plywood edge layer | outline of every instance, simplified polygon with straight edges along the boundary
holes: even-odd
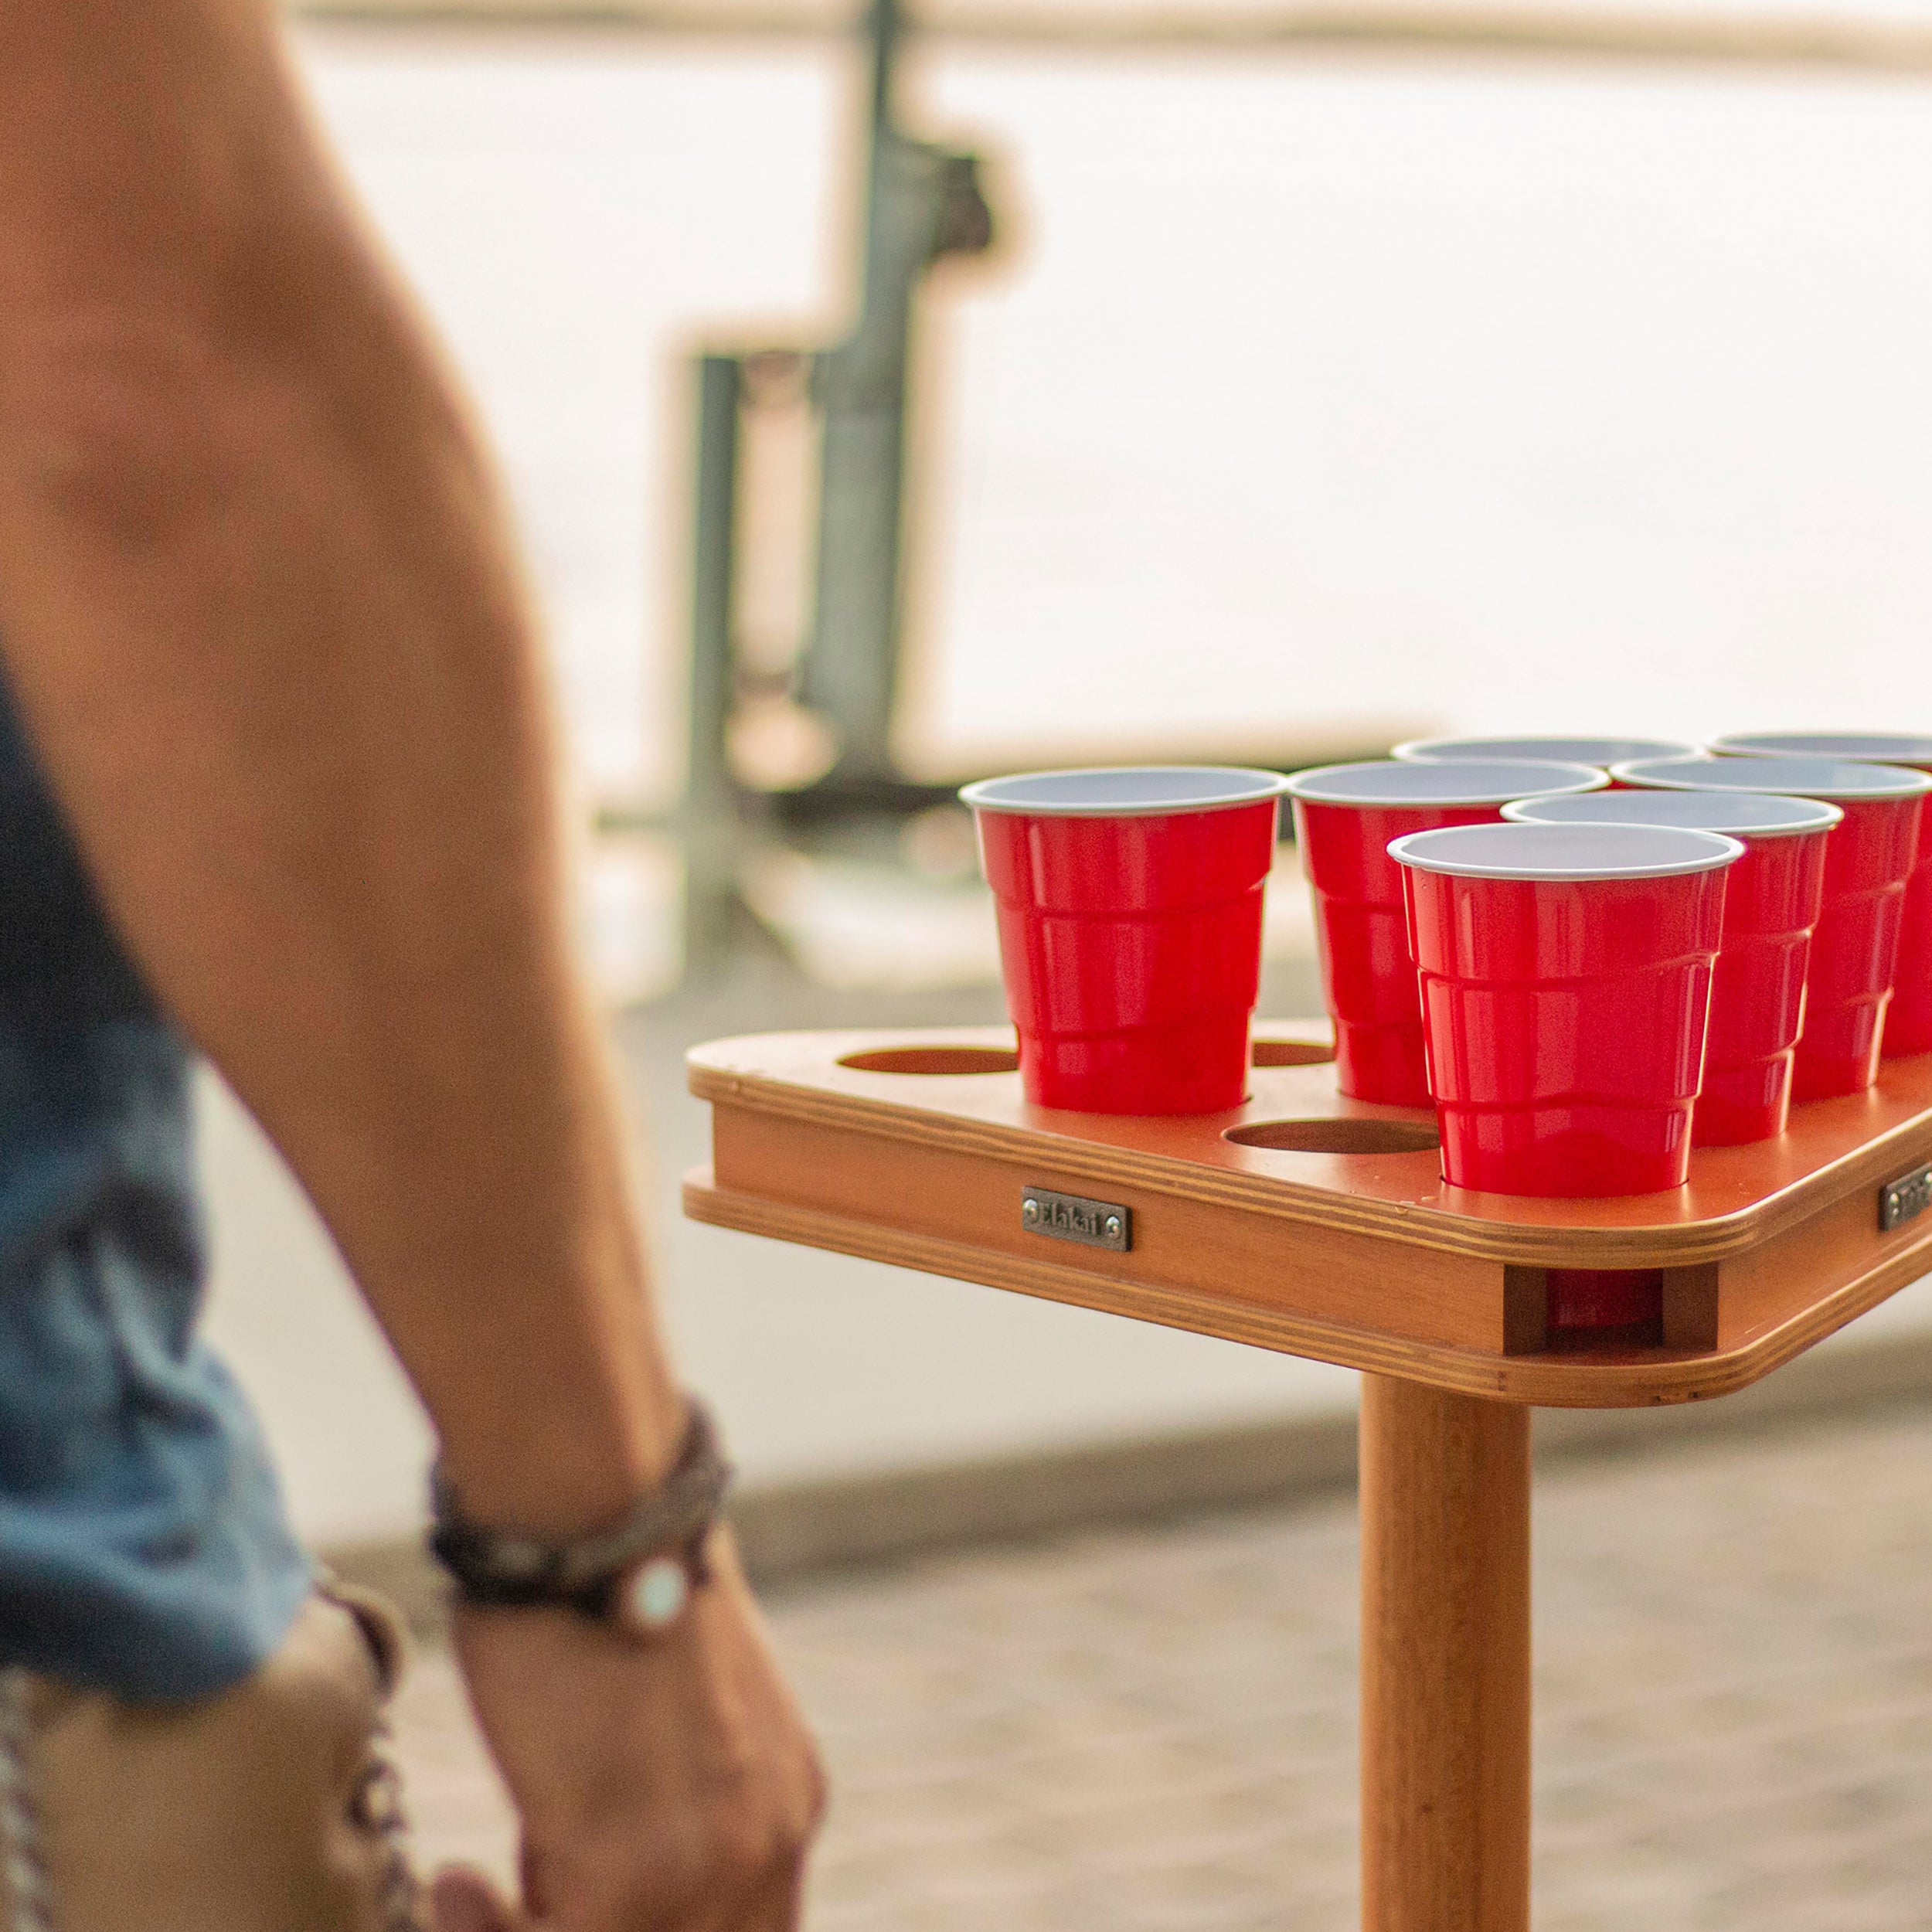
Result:
[[[1729,1216],[1671,1227],[1569,1228],[1488,1220],[1437,1208],[1408,1209],[1270,1175],[1256,1175],[1026,1127],[1009,1126],[692,1061],[689,1087],[696,1098],[818,1124],[854,1128],[975,1155],[1047,1161],[1063,1175],[1122,1183],[1293,1221],[1342,1228],[1410,1246],[1491,1260],[1534,1266],[1683,1267],[1741,1254],[1826,1204],[1815,1189],[1797,1189]],[[1832,1185],[1832,1198],[1863,1183],[1857,1175]]]
[[[1537,1406],[1583,1408],[1642,1407],[1709,1400],[1747,1386],[1925,1272],[1926,1255],[1917,1248],[1896,1257],[1750,1344],[1723,1352],[1651,1352],[1640,1356],[1592,1360],[1580,1355],[1509,1358],[1408,1342],[1245,1304],[1110,1277],[717,1188],[709,1168],[693,1170],[683,1183],[684,1212],[698,1222],[1100,1311],[1471,1394]]]
[[[1757,1356],[1769,1350],[1771,1357],[1757,1372],[1762,1374],[1796,1356],[1932,1270],[1932,1228],[1921,1239],[1892,1253],[1777,1325],[1767,1328],[1726,1352],[1725,1359]]]

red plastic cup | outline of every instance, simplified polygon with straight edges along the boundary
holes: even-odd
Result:
[[[1447,737],[1409,741],[1395,747],[1392,756],[1404,760],[1528,760],[1575,764],[1606,769],[1621,762],[1691,755],[1696,747],[1670,741],[1583,736],[1522,736],[1494,737]],[[1620,788],[1613,777],[1611,788]]]
[[[1546,1309],[1549,1345],[1561,1346],[1564,1335],[1588,1330],[1599,1346],[1607,1339],[1604,1330],[1621,1330],[1632,1344],[1661,1342],[1662,1270],[1551,1267],[1546,1270]]]
[[[1335,1026],[1338,1088],[1358,1100],[1424,1108],[1430,1104],[1420,998],[1407,943],[1401,870],[1387,854],[1391,840],[1423,829],[1498,821],[1502,805],[1513,799],[1600,791],[1607,782],[1602,771],[1573,765],[1519,760],[1423,764],[1383,760],[1313,768],[1289,781],[1301,859],[1313,894],[1326,1005]]]
[[[1828,835],[1842,818],[1842,808],[1822,801],[1758,794],[1632,790],[1576,798],[1530,801],[1505,808],[1505,818],[1525,823],[1610,823],[1670,825],[1728,835],[1743,843],[1746,854],[1727,874],[1723,937],[1713,973],[1702,1083],[1693,1115],[1692,1145],[1741,1145],[1776,1137],[1786,1126],[1811,935],[1821,910]]]
[[[1886,1015],[1880,1048],[1883,1058],[1895,1058],[1932,1051],[1932,815],[1922,821],[1917,860],[1906,886],[1893,997]],[[1740,734],[1715,740],[1709,749],[1720,755],[1760,757],[1798,756],[1876,762],[1932,773],[1932,736],[1860,733]]]
[[[1020,1067],[1026,1097],[1042,1106],[1101,1114],[1161,1114],[1217,1112],[1239,1106],[1247,1094],[1252,1013],[1258,995],[1264,884],[1273,862],[1283,777],[1267,771],[1209,767],[1141,767],[1050,772],[998,778],[965,787],[960,796],[975,812],[983,864],[995,900],[1008,1006],[1019,1032]]]
[[[1842,807],[1845,817],[1828,836],[1822,909],[1814,933],[1805,987],[1804,1019],[1796,1049],[1791,1097],[1796,1102],[1862,1092],[1874,1083],[1896,967],[1906,882],[1913,869],[1923,795],[1932,790],[1932,776],[1900,767],[1815,758],[1705,757],[1619,766],[1617,774],[1633,785],[1682,791],[1764,792],[1825,800]]]
[[[1294,832],[1314,901],[1324,995],[1335,1028],[1335,1085],[1349,1097],[1400,1107],[1429,1107],[1430,1083],[1422,1043],[1422,1008],[1403,909],[1403,871],[1389,855],[1391,840],[1439,827],[1495,824],[1509,801],[1601,791],[1608,783],[1601,770],[1529,760],[1474,760],[1434,765],[1376,759],[1359,765],[1322,765],[1288,781],[1294,802]]]
[[[1394,842],[1390,853],[1403,869],[1412,944],[1419,972],[1446,1180],[1459,1187],[1519,1196],[1580,1197],[1648,1193],[1681,1186],[1687,1176],[1692,1115],[1702,1073],[1712,968],[1721,940],[1726,869],[1744,853],[1738,841],[1706,832],[1649,825],[1496,824],[1415,834]]]

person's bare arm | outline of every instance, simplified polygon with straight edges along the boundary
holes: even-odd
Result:
[[[291,89],[265,0],[0,0],[0,648],[31,730],[111,914],[160,997],[251,1107],[305,1184],[432,1413],[448,1470],[472,1515],[561,1533],[607,1521],[657,1480],[674,1452],[682,1417],[648,1305],[641,1231],[611,1073],[568,933],[552,726],[528,603],[488,467],[405,301],[358,229]],[[810,1758],[730,1575],[679,1640],[690,1655],[635,1661],[602,1634],[535,1614],[471,1620],[472,1684],[513,1786],[553,1839],[573,1828],[536,1732],[580,1724],[554,1672],[591,1669],[604,1701],[600,1739],[638,1702],[632,1746],[712,1762],[709,1790],[757,1797],[767,1757],[785,1818],[727,1819],[741,1845],[802,1838]],[[706,1645],[726,1657],[707,1691]],[[791,1922],[777,1906],[745,1924]]]

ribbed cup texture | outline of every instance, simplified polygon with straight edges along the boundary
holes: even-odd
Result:
[[[1881,1049],[1885,1057],[1900,1057],[1932,1050],[1932,815],[1922,815],[1917,862],[1908,880],[1903,908],[1893,998],[1886,1015]]]
[[[1028,1097],[1040,1105],[1097,1113],[1151,1114],[1221,1111],[1239,1105],[1247,1093],[1251,1019],[1259,988],[1264,889],[1274,854],[1277,806],[1273,801],[1203,812],[1103,818],[981,812],[978,818],[982,859],[995,900],[1008,1006],[1019,1032],[1022,1078]]]
[[[1821,913],[1829,828],[1801,834],[1745,840],[1747,853],[1728,871],[1722,944],[1713,972],[1703,1083],[1694,1114],[1693,1141],[1698,1145],[1737,1145],[1772,1138],[1784,1131],[1788,1116],[1794,1053],[1803,1018],[1811,934]]]
[[[1406,869],[1411,943],[1420,976],[1432,1085],[1441,1130],[1444,1177],[1456,1185],[1496,1192],[1572,1197],[1651,1192],[1681,1185],[1686,1176],[1692,1113],[1702,1071],[1712,969],[1723,933],[1726,874],[1720,869],[1662,878],[1555,882],[1471,879]]]
[[[1875,1082],[1900,953],[1906,889],[1916,856],[1922,799],[1916,796],[1900,799],[1842,800],[1844,820],[1828,834],[1821,909],[1812,940],[1803,1025],[1796,1049],[1791,1097],[1799,1102],[1862,1091]]]
[[[1337,1087],[1345,1096],[1363,1100],[1420,1107],[1430,1105],[1420,994],[1407,935],[1402,867],[1386,853],[1389,842],[1406,834],[1444,827],[1500,821],[1500,805],[1357,807],[1295,800],[1298,845],[1312,893],[1325,1002],[1335,1028]]]

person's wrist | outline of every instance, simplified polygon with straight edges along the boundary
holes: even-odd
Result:
[[[473,1607],[503,1609],[563,1608],[639,1638],[660,1636],[679,1620],[695,1591],[709,1581],[709,1545],[733,1473],[709,1410],[694,1398],[685,1398],[686,1420],[675,1461],[663,1483],[638,1498],[622,1513],[589,1531],[561,1537],[546,1536],[492,1522],[466,1503],[442,1464],[432,1475],[433,1523],[429,1547],[451,1577],[461,1600]]]
[[[437,1467],[478,1519],[543,1537],[566,1537],[594,1532],[663,1485],[675,1464],[689,1418],[687,1399],[674,1383],[654,1377],[649,1389],[607,1402],[532,1403],[514,1416],[485,1416],[447,1424],[439,1431]]]

